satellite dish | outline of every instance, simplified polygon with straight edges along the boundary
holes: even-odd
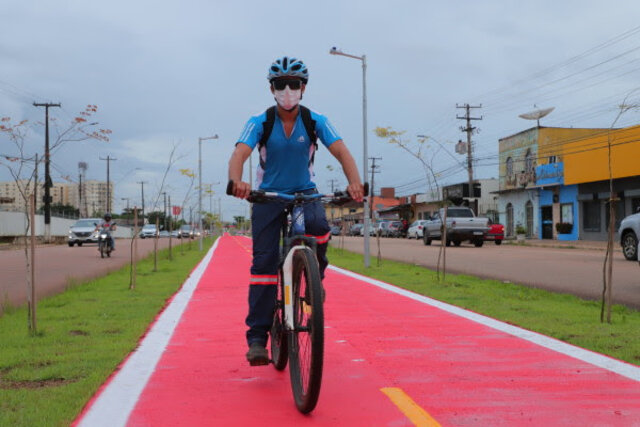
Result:
[[[520,113],[519,117],[527,120],[536,120],[537,122],[537,126],[539,127],[540,126],[539,121],[539,119],[546,116],[550,113],[556,108],[554,107],[549,107],[551,108],[542,109],[538,109],[527,113],[521,114]]]

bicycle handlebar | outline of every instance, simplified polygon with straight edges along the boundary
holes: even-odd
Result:
[[[301,201],[309,201],[322,198],[330,198],[332,203],[341,204],[351,201],[352,199],[347,191],[338,191],[328,194],[322,194],[318,193],[312,194],[301,194],[303,193],[290,194],[275,192],[267,192],[263,190],[252,190],[247,200],[252,203],[262,203],[270,200]],[[227,184],[226,195],[233,195],[233,182],[231,179]],[[364,189],[365,197],[368,196],[369,190],[369,184],[364,182]]]

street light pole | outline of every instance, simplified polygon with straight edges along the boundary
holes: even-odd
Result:
[[[216,133],[214,136],[208,137],[199,137],[198,140],[199,145],[198,166],[198,176],[199,180],[198,195],[198,218],[200,235],[199,238],[199,250],[202,251],[203,249],[203,236],[202,205],[202,173],[201,150],[201,144],[203,140],[207,140],[218,139],[218,135]]]
[[[332,47],[329,52],[330,54],[343,56],[359,60],[362,62],[362,69],[363,105],[362,109],[363,113],[363,168],[362,172],[363,176],[363,183],[367,182],[368,160],[367,126],[367,108],[366,85],[366,72],[367,66],[366,59],[366,55],[358,56],[345,53],[335,47]],[[369,200],[367,196],[364,199],[363,227],[364,237],[364,265],[367,269],[370,265],[370,240],[369,231],[370,227],[369,206]]]
[[[126,210],[125,210],[127,217],[127,223],[129,223],[129,200],[131,199],[127,198],[121,198],[121,200],[126,200]]]

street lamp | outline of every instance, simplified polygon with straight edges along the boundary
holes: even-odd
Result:
[[[127,217],[127,225],[129,222],[129,202],[130,198],[121,198],[121,200],[126,201],[126,210],[125,210]]]
[[[363,170],[363,183],[367,181],[368,161],[367,138],[367,109],[366,86],[366,55],[358,56],[345,53],[336,47],[332,47],[329,52],[330,54],[343,56],[359,60],[362,62],[362,71],[363,75],[362,79],[363,91]],[[369,234],[370,221],[369,214],[369,202],[368,197],[365,197],[364,202],[364,206],[363,221],[364,225],[363,229],[364,235],[364,264],[367,269],[370,265]]]
[[[203,243],[202,241],[203,237],[203,233],[202,226],[203,228],[202,215],[202,178],[201,155],[201,143],[205,140],[209,140],[218,139],[218,135],[216,134],[209,137],[199,137],[198,140],[199,147],[198,162],[198,176],[199,180],[198,195],[198,207],[199,229],[200,233],[199,242],[199,250],[202,251],[203,249]]]

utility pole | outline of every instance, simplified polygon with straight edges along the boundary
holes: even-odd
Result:
[[[45,242],[50,244],[51,234],[50,224],[51,222],[51,202],[50,189],[52,186],[52,181],[50,175],[49,127],[49,107],[61,107],[61,103],[34,103],[32,104],[36,107],[45,107],[45,172],[44,195],[44,212],[45,234]]]
[[[198,156],[198,176],[199,180],[198,193],[198,224],[200,233],[199,240],[199,250],[202,251],[203,249],[203,236],[202,207],[202,175],[201,146],[203,140],[207,140],[218,139],[218,135],[216,134],[210,137],[199,137],[198,140],[199,155]]]
[[[162,192],[161,194],[163,195],[164,199],[163,219],[163,224],[164,230],[167,230],[167,199],[166,192]]]
[[[472,200],[475,196],[473,184],[473,165],[472,142],[471,137],[476,128],[470,125],[472,120],[482,120],[482,116],[478,118],[470,116],[470,109],[475,108],[482,108],[482,105],[476,106],[471,106],[468,104],[461,105],[456,104],[456,108],[465,110],[465,116],[456,116],[457,119],[466,120],[466,127],[460,127],[460,130],[467,133],[467,160],[469,195],[468,193],[469,201],[469,207],[472,207]],[[478,214],[476,205],[475,213]]]
[[[37,213],[37,194],[38,180],[38,176],[39,162],[38,155],[36,152],[35,157],[35,168],[34,175],[33,194],[33,198],[34,208]]]
[[[371,183],[370,192],[371,202],[369,205],[370,209],[370,213],[369,217],[373,220],[374,190],[374,175],[375,173],[379,173],[380,172],[376,170],[380,168],[380,166],[376,164],[376,160],[382,160],[382,158],[380,157],[371,157],[368,159],[372,160],[371,171]]]
[[[148,182],[144,181],[140,181],[139,184],[141,184],[141,188],[142,206],[142,220],[144,226],[145,211],[145,207],[144,190],[144,184]]]
[[[335,192],[335,186],[338,182],[338,180],[336,179],[331,179],[330,178],[329,183],[331,187],[331,191],[332,193]]]
[[[83,211],[83,198],[86,199],[86,195],[83,188],[83,178],[86,172],[88,166],[86,162],[78,162],[79,180],[79,187],[78,191],[79,195],[78,207],[79,211],[81,217],[86,217],[89,215],[86,211],[86,200],[84,200],[85,208]]]
[[[106,213],[111,213],[111,199],[110,178],[110,161],[115,161],[118,159],[114,158],[113,158],[109,155],[105,158],[100,157],[100,160],[103,160],[107,162],[107,198]]]

